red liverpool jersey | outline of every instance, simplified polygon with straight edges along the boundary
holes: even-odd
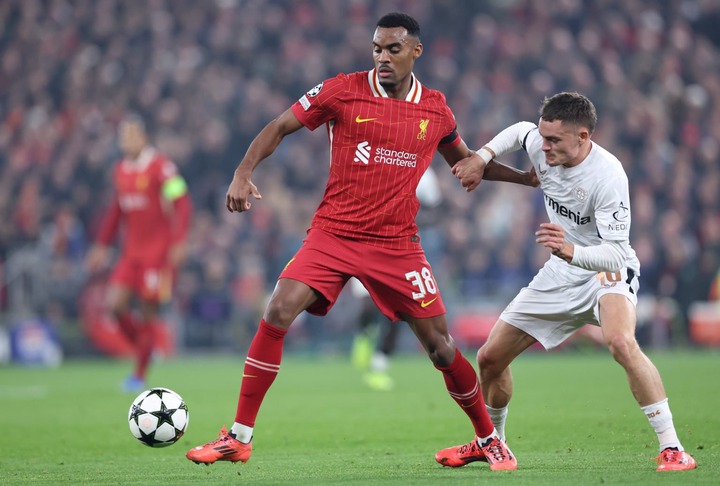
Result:
[[[454,145],[460,143],[460,137],[455,134],[456,122],[443,94],[438,91],[423,87],[413,75],[411,88],[406,100],[390,99],[381,86],[374,70],[350,74],[340,74],[316,86],[292,106],[293,114],[308,128],[312,130],[326,123],[331,153],[330,170],[325,192],[311,225],[337,235],[355,239],[388,248],[406,249],[414,247],[410,240],[419,231],[414,221],[420,205],[415,193],[420,178],[429,166],[440,143]]]
[[[136,161],[124,159],[115,166],[113,176],[116,196],[103,224],[98,238],[100,242],[107,245],[111,242],[121,222],[124,228],[124,239],[121,252],[124,258],[141,263],[158,265],[166,262],[168,250],[173,242],[175,233],[173,222],[173,203],[163,198],[162,187],[165,182],[178,174],[175,164],[152,148],[146,148]]]

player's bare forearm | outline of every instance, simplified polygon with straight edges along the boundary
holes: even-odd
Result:
[[[281,121],[282,115],[273,120],[264,127],[252,141],[245,155],[235,171],[235,175],[249,177],[260,162],[273,154],[287,133]]]
[[[458,146],[446,149],[440,149],[440,152],[451,167],[451,171],[460,181],[462,186],[469,192],[473,190],[479,185],[483,178],[483,172],[486,164],[478,154],[468,148],[463,141]]]
[[[187,255],[187,246],[185,241],[178,241],[171,246],[169,250],[168,257],[169,262],[174,268],[178,268],[186,261]]]
[[[266,125],[251,143],[243,159],[236,169],[226,195],[226,207],[231,212],[242,212],[250,209],[251,204],[248,200],[251,195],[256,199],[261,199],[262,197],[257,188],[250,179],[254,170],[260,162],[271,155],[276,149],[285,136],[298,130],[303,126],[290,109],[289,109]]]
[[[107,246],[100,243],[96,243],[91,248],[85,260],[85,266],[89,273],[95,273],[97,272],[106,266],[109,259],[109,250]]]
[[[443,157],[447,163],[452,169],[458,162],[471,156],[475,153],[467,147],[464,141],[461,140],[459,144],[449,147],[442,146],[438,147],[438,151]]]
[[[534,167],[529,171],[522,171],[520,170],[501,163],[493,159],[489,162],[485,168],[483,176],[483,180],[509,182],[533,187],[537,187],[539,183]]]

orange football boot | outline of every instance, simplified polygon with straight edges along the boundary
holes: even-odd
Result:
[[[472,462],[479,461],[483,461],[487,462],[487,458],[477,442],[477,438],[474,438],[470,443],[451,447],[438,451],[435,456],[435,460],[443,466],[452,467],[461,467]]]
[[[493,437],[485,446],[479,446],[477,436],[474,440],[467,444],[452,447],[444,449],[438,452],[435,457],[436,461],[444,466],[453,467],[461,467],[472,462],[479,461],[488,462],[491,470],[513,470],[517,469],[517,460],[505,443],[497,437]]]
[[[658,464],[657,471],[682,471],[694,469],[698,466],[695,460],[691,455],[684,451],[680,451],[674,448],[666,448],[655,458]]]
[[[501,441],[498,437],[494,437],[485,445],[481,447],[481,448],[490,466],[490,469],[495,471],[502,470],[516,470],[518,465],[516,459],[513,454],[507,446],[505,442]]]
[[[202,463],[208,465],[220,461],[228,461],[235,463],[239,461],[243,463],[247,462],[251,455],[252,451],[252,441],[247,444],[241,442],[229,435],[224,425],[219,433],[218,439],[203,445],[194,448],[187,452],[186,457],[197,464]]]

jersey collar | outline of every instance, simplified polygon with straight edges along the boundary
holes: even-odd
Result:
[[[156,150],[151,146],[146,146],[141,152],[138,157],[134,160],[127,158],[124,159],[124,165],[125,169],[132,171],[142,171],[146,169],[150,164],[155,157]]]
[[[384,88],[380,84],[375,67],[373,69],[368,72],[368,82],[372,92],[375,97],[388,97],[387,93]],[[419,103],[422,95],[422,86],[412,72],[411,75],[411,87],[405,101],[415,103]]]

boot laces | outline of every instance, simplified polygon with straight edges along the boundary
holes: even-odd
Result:
[[[229,435],[229,433],[224,429],[219,432],[218,436],[219,437],[206,445],[211,446],[212,446],[227,442],[228,440],[233,438]]]
[[[467,444],[462,445],[459,449],[458,451],[460,455],[473,454],[477,454],[478,450],[477,451],[478,447],[475,440],[474,442],[474,439],[473,441]]]
[[[485,453],[492,455],[495,462],[501,462],[507,459],[503,445],[498,441],[494,441],[485,448]]]
[[[669,448],[664,450],[658,455],[656,459],[658,464],[679,462],[681,458],[681,454],[679,450],[673,448]]]

